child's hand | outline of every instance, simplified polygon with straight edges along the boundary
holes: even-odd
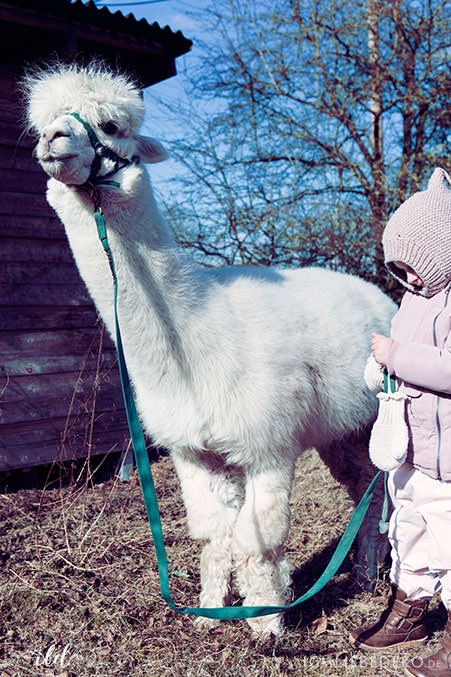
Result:
[[[372,340],[371,344],[372,354],[375,360],[380,364],[384,366],[388,364],[391,347],[394,341],[390,338],[380,334],[372,333]]]

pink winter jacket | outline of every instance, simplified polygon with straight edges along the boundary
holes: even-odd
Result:
[[[390,374],[395,374],[398,380],[400,390],[408,396],[406,403],[406,415],[409,432],[409,444],[407,461],[419,470],[436,479],[451,481],[451,285],[429,298],[406,291],[399,309],[392,321],[391,337],[394,341],[390,353],[388,368]]]

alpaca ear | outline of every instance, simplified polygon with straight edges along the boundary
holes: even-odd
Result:
[[[137,153],[143,163],[158,163],[168,159],[168,153],[160,142],[150,137],[138,136],[136,137],[137,143]]]

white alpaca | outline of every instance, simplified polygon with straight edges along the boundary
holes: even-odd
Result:
[[[371,330],[387,332],[395,306],[379,289],[354,277],[319,269],[285,270],[245,267],[207,270],[189,263],[176,246],[156,206],[147,171],[134,161],[119,170],[110,156],[101,158],[100,175],[115,171],[114,179],[120,186],[100,186],[100,201],[105,214],[119,282],[119,316],[126,358],[142,422],[156,444],[169,448],[181,485],[191,536],[207,541],[201,557],[201,606],[222,606],[227,599],[232,571],[245,605],[285,605],[290,581],[290,567],[282,552],[290,521],[289,500],[295,460],[303,450],[315,446],[357,499],[375,472],[367,459],[367,431],[375,416],[377,399],[365,386],[362,375],[369,350]],[[76,113],[93,128],[104,146],[126,159],[138,155],[144,163],[159,162],[166,156],[159,143],[137,135],[144,112],[139,90],[125,79],[95,64],[87,69],[60,67],[27,78],[29,124],[39,135],[36,156],[49,178],[47,199],[63,221],[78,268],[112,337],[114,333],[111,273],[94,224],[92,199],[85,187],[95,154],[83,123],[71,114]],[[359,548],[359,564],[373,577],[377,566],[377,524],[380,516],[377,505],[364,525]],[[281,631],[280,614],[248,621],[258,634]]]

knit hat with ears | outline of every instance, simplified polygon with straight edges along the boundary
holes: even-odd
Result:
[[[426,190],[415,193],[396,210],[388,222],[382,238],[386,264],[390,272],[408,289],[424,296],[431,297],[447,286],[451,279],[451,178],[443,168],[436,168],[431,177]],[[410,266],[421,279],[424,284],[421,288],[408,283],[404,272],[393,263],[398,260]]]

